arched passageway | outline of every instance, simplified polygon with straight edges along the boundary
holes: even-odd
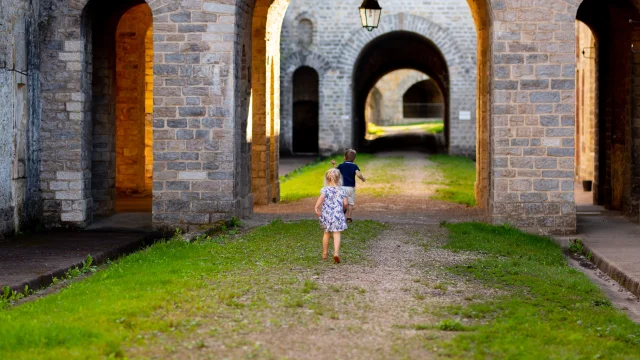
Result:
[[[107,4],[94,0],[87,5],[83,17],[83,28],[87,35],[85,46],[87,61],[85,65],[83,91],[88,101],[84,116],[90,119],[91,139],[91,182],[90,186],[91,200],[90,216],[105,216],[116,212],[151,212],[151,198],[153,171],[152,131],[153,113],[153,41],[151,8],[143,1],[123,1]]]
[[[588,201],[611,210],[621,211],[628,217],[638,222],[640,198],[640,109],[640,55],[634,52],[640,38],[640,22],[640,13],[631,1],[621,0],[606,2],[585,0],[577,11],[577,28],[576,119],[576,180],[593,183],[591,197]]]
[[[449,103],[448,95],[449,91],[449,73],[447,64],[440,50],[429,40],[418,34],[405,31],[395,31],[378,37],[368,44],[359,55],[353,67],[353,104],[352,115],[354,131],[354,137],[353,142],[356,148],[367,149],[365,112],[367,96],[376,83],[386,74],[398,69],[414,69],[426,74],[435,81],[442,90],[445,109]],[[445,137],[448,137],[448,117],[446,109],[444,118],[445,126]]]
[[[437,151],[437,143],[443,143],[444,113],[443,98],[437,84],[424,73],[411,69],[394,70],[380,78],[369,92],[365,104],[365,113],[366,131],[365,138],[368,142],[368,150],[374,151],[378,148],[392,147],[397,151],[399,146],[384,145],[393,142],[404,144],[411,140],[411,146],[420,150]]]
[[[403,117],[409,119],[439,119],[444,117],[444,109],[443,104],[444,98],[440,89],[432,79],[427,79],[414,84],[402,95],[403,109]]]
[[[319,110],[319,102],[318,87],[319,81],[318,74],[314,69],[305,66],[300,68],[293,74],[293,107],[292,111],[293,115],[293,152],[299,154],[314,154],[318,153]]]

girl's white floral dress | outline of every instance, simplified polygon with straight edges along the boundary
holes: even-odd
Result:
[[[326,232],[341,232],[347,229],[346,217],[343,208],[343,200],[346,196],[346,194],[342,188],[336,187],[323,187],[320,193],[326,196],[325,197],[322,207],[321,215],[319,220],[321,225]]]

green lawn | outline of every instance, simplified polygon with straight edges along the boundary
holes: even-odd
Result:
[[[413,124],[402,125],[378,126],[372,123],[367,123],[367,133],[372,136],[379,137],[391,134],[392,133],[415,131],[421,131],[428,134],[438,134],[444,132],[444,121],[439,121],[421,122]]]
[[[319,196],[321,188],[324,186],[324,175],[332,166],[329,159],[306,166],[287,176],[282,178],[280,183],[281,187],[280,192],[281,201],[286,202],[295,201],[300,199]],[[356,163],[364,169],[374,158],[374,155],[364,154],[357,154]],[[335,156],[333,159],[339,164],[344,161],[343,156]]]
[[[455,273],[477,279],[490,288],[498,288],[509,293],[489,301],[481,301],[465,307],[451,307],[446,310],[456,317],[468,318],[486,324],[474,326],[470,332],[462,332],[445,346],[445,355],[457,358],[528,359],[640,359],[640,325],[631,321],[621,312],[615,309],[597,286],[581,273],[567,265],[560,248],[551,239],[525,234],[512,228],[491,226],[483,224],[446,225],[450,233],[450,241],[446,247],[454,251],[470,251],[482,253],[483,257],[471,263],[451,268]]]
[[[436,164],[436,169],[440,176],[439,180],[428,182],[433,184],[443,185],[436,190],[436,194],[433,198],[472,206],[476,204],[474,195],[475,171],[475,163],[468,158],[445,155],[433,155],[428,158]],[[379,157],[369,154],[358,154],[357,163],[361,168],[363,173],[370,181],[358,184],[358,194],[365,194],[378,197],[385,196],[393,196],[401,191],[401,187],[397,186],[403,181],[399,177],[402,172],[409,170],[403,157]],[[306,166],[281,179],[281,202],[288,202],[306,198],[319,196],[319,192],[323,185],[324,173],[332,167],[329,159]],[[338,156],[334,158],[338,163],[343,161],[342,157]]]
[[[315,299],[308,289],[314,284],[291,276],[290,269],[297,267],[312,269],[329,265],[320,262],[322,232],[316,221],[303,221],[289,224],[278,221],[232,240],[230,237],[219,237],[212,240],[188,243],[179,239],[158,243],[144,250],[121,259],[86,279],[74,282],[58,293],[16,307],[0,309],[0,352],[4,359],[60,359],[77,358],[88,359],[125,356],[127,348],[162,342],[163,334],[170,334],[172,338],[178,338],[192,331],[207,316],[228,319],[222,322],[211,321],[222,328],[211,329],[211,335],[225,341],[241,331],[265,325],[264,318],[257,315],[261,309],[269,308],[272,322],[285,323],[296,320],[287,314],[285,309],[303,306],[314,310]],[[356,262],[363,259],[368,240],[373,239],[383,226],[378,223],[364,221],[351,224],[343,238],[343,256],[346,261]],[[235,321],[241,308],[250,308],[242,321]]]
[[[472,206],[476,205],[474,189],[476,178],[476,165],[472,160],[464,157],[444,155],[433,155],[428,158],[436,164],[436,168],[441,175],[441,180],[436,182],[429,182],[445,186],[436,190],[436,195],[432,198]]]

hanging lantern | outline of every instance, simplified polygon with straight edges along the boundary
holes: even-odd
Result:
[[[377,28],[379,23],[382,9],[379,4],[377,0],[364,0],[360,8],[359,8],[362,25],[365,28],[369,31],[371,31],[376,28]]]

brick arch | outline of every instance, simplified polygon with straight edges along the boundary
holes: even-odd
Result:
[[[401,31],[417,34],[429,40],[442,54],[448,66],[450,83],[449,96],[451,100],[449,108],[449,130],[451,134],[449,148],[452,153],[475,155],[475,117],[472,117],[472,121],[462,122],[458,121],[458,112],[462,110],[471,111],[475,110],[476,85],[472,82],[460,80],[466,78],[475,78],[475,54],[463,52],[447,29],[423,17],[404,14],[394,14],[396,15],[383,17],[379,27],[371,32],[356,30],[342,43],[340,51],[340,61],[336,66],[347,78],[347,83],[353,84],[354,65],[365,46],[380,36],[394,32]],[[342,108],[347,109],[353,109],[353,99],[352,88],[344,89]],[[353,123],[348,123],[349,129],[344,132],[347,136],[355,131]],[[327,145],[336,140],[331,138],[324,138]]]
[[[292,153],[293,139],[292,89],[293,75],[297,69],[304,66],[312,68],[318,73],[319,79],[319,88],[322,89],[326,79],[326,75],[332,68],[332,64],[319,54],[303,50],[292,54],[282,63],[287,65],[281,69],[281,107],[280,111],[281,117],[281,132],[280,147],[282,151]],[[325,117],[323,115],[326,110],[323,106],[324,98],[324,93],[320,90],[319,97],[319,121],[322,122]]]

